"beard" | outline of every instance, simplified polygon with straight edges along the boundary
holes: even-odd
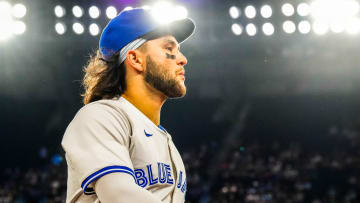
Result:
[[[170,72],[166,72],[167,68],[157,63],[153,60],[152,60],[150,56],[147,56],[146,60],[147,67],[146,65],[145,77],[145,81],[154,88],[161,92],[169,98],[177,98],[185,96],[186,92],[186,87],[181,85],[174,77],[173,79],[169,73]]]

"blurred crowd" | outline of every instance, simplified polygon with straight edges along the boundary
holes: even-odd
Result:
[[[266,138],[262,139],[244,135],[233,140],[227,145],[217,141],[211,141],[191,150],[186,150],[182,154],[187,170],[188,191],[186,195],[187,203],[230,203],[234,202],[245,203],[354,203],[360,202],[360,136],[357,131],[349,130],[340,130],[335,127],[329,129],[329,134],[325,136],[316,143],[296,140],[292,141],[272,138]],[[1,170],[0,202],[49,202],[53,203],[65,202],[66,188],[66,163],[58,157],[57,160],[53,158],[37,168],[9,168]]]

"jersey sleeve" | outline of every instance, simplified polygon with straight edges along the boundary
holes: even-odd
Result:
[[[73,178],[76,178],[84,193],[89,195],[95,193],[94,188],[94,184],[96,180],[105,175],[110,173],[117,172],[125,173],[131,175],[135,179],[134,171],[129,152],[131,129],[129,121],[124,114],[105,104],[98,103],[94,103],[85,106],[79,111],[67,128],[62,141],[63,150],[65,150],[67,163],[73,172]]]

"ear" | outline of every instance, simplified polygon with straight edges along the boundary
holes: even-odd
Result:
[[[129,50],[127,54],[126,59],[129,65],[135,69],[136,70],[140,72],[144,71],[143,63],[144,63],[143,55],[144,54],[137,50]]]

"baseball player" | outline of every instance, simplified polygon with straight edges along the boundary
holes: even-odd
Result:
[[[183,97],[186,93],[184,66],[187,64],[187,58],[180,52],[179,44],[185,40],[193,33],[195,26],[192,20],[188,18],[171,22],[166,25],[159,24],[155,21],[147,10],[137,8],[132,10],[124,11],[110,21],[104,29],[100,38],[98,53],[91,58],[86,68],[83,83],[85,88],[84,99],[85,106],[80,109],[67,128],[62,141],[68,167],[67,197],[66,202],[155,203],[165,202],[178,203],[185,201],[186,185],[186,173],[181,157],[174,144],[171,136],[160,124],[160,117],[161,107],[168,98]]]

